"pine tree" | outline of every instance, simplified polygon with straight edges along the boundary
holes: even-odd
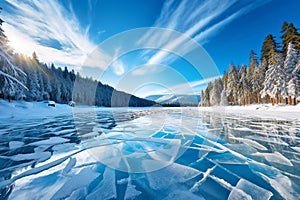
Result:
[[[234,65],[232,64],[228,67],[230,67],[230,70],[228,74],[227,89],[226,87],[228,102],[230,104],[236,104],[237,102],[238,97],[237,96],[237,92],[238,78],[237,71]]]
[[[296,98],[297,94],[297,76],[293,73],[296,67],[296,65],[299,60],[299,54],[295,49],[293,44],[291,43],[290,42],[288,46],[286,58],[284,62],[284,69],[286,76],[286,81],[288,89],[288,94],[289,98],[288,103],[290,104],[294,104],[295,101],[293,100],[292,102],[292,99]]]
[[[262,87],[264,79],[264,74],[262,69],[264,68],[260,66],[263,64],[260,65],[256,68],[255,68],[252,80],[252,92],[254,100],[254,103],[260,103],[260,97],[259,93],[262,89]]]
[[[223,106],[228,105],[227,92],[228,79],[228,75],[226,71],[224,71],[222,79],[222,83],[223,89],[221,93],[221,97],[220,104],[221,105]]]
[[[245,64],[244,66],[243,64],[239,71],[239,75],[238,88],[238,101],[240,105],[244,105],[247,104],[247,95],[250,91],[250,89],[247,82],[247,72]]]
[[[204,106],[203,103],[204,96],[204,92],[205,91],[201,90],[200,99],[199,106]]]
[[[223,89],[223,87],[222,80],[219,78],[215,80],[211,90],[210,93],[210,104],[213,105],[219,105],[221,100],[221,93]]]
[[[296,97],[299,96],[299,91],[298,86],[299,88],[299,82],[298,82],[299,80],[297,76],[295,76],[291,78],[287,84],[287,90],[289,97],[289,104],[295,105],[296,103]]]
[[[266,61],[268,65],[270,64],[274,64],[274,55],[278,53],[279,53],[278,48],[278,42],[277,44],[273,36],[274,35],[269,34],[270,35],[267,35],[264,42],[262,46],[261,53],[261,62]]]
[[[290,24],[285,22],[282,27],[281,31],[282,35],[282,51],[278,51],[279,45],[271,34],[267,35],[262,46],[261,53],[261,62],[259,65],[257,56],[253,50],[251,50],[249,66],[236,67],[232,64],[230,65],[228,75],[225,71],[222,80],[223,90],[221,91],[220,100],[221,105],[226,103],[233,104],[266,103],[269,99],[273,104],[282,102],[296,104],[296,100],[300,101],[300,35],[297,28],[291,23]],[[207,102],[210,104],[215,104],[218,96],[215,99],[216,93],[216,82],[208,87],[202,94]],[[225,94],[227,98],[223,98]],[[206,100],[208,97],[210,101]]]
[[[40,95],[40,87],[38,77],[38,73],[36,68],[32,66],[27,67],[29,68],[27,79],[27,84],[28,90],[26,95],[28,99],[28,100],[33,101],[31,100],[35,101],[39,100]]]
[[[246,78],[246,82],[248,90],[246,96],[247,100],[247,104],[252,104],[250,103],[256,102],[256,98],[257,96],[255,91],[254,93],[254,83],[255,85],[257,81],[256,78],[257,78],[256,69],[258,66],[258,60],[257,55],[252,49],[250,52],[250,60],[249,64],[247,68]]]
[[[296,28],[295,27],[293,23],[290,23],[284,22],[281,29],[282,37],[281,35],[283,47],[282,48],[282,52],[284,57],[287,55],[288,47],[290,43],[293,44],[295,49],[299,52],[300,52],[300,34],[298,33],[298,29]]]
[[[27,89],[26,86],[19,80],[22,80],[26,74],[12,63],[12,51],[8,44],[8,41],[3,29],[2,28],[2,23],[4,22],[0,17],[0,86],[1,84],[0,93],[0,98],[6,98],[10,100],[19,92],[17,91],[23,90],[20,87]],[[2,9],[1,7],[0,10]]]
[[[228,79],[228,75],[226,71],[224,71],[222,79],[224,89],[228,88],[227,87]]]
[[[296,105],[297,103],[296,99],[298,99],[300,95],[300,59],[297,63],[295,68],[292,73],[292,76],[288,83],[287,87],[288,93],[290,96],[289,103],[293,105]]]
[[[224,88],[221,93],[221,99],[220,104],[221,106],[225,106],[228,105],[227,94],[226,90]]]
[[[201,93],[201,106],[211,106],[210,98],[210,94],[213,87],[213,84],[210,82],[209,82],[204,92]]]
[[[46,64],[42,64],[44,65],[41,65],[41,67],[43,71],[42,76],[44,88],[43,91],[44,91],[42,95],[43,95],[43,100],[50,100],[51,87],[50,78],[50,72]]]
[[[272,104],[273,105],[280,102],[280,96],[286,97],[287,95],[286,85],[285,80],[285,73],[282,66],[283,64],[282,59],[279,53],[275,54],[273,59],[274,59],[273,63],[269,65],[263,85],[263,90],[262,88],[261,94],[262,98],[263,98],[268,95]]]

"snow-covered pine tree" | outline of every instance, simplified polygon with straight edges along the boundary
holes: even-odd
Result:
[[[66,88],[66,101],[68,102],[72,100],[72,92],[73,88],[72,86],[73,84],[71,78],[71,72],[68,71],[67,67],[65,67],[63,72],[63,76]]]
[[[291,78],[287,84],[287,90],[289,97],[289,104],[294,105],[296,104],[296,99],[298,95],[299,97],[299,91],[297,87],[298,87],[298,77],[295,76]]]
[[[204,96],[204,91],[202,90],[201,89],[200,99],[199,106],[204,106],[202,105]]]
[[[228,105],[227,92],[227,91],[228,75],[226,71],[224,71],[222,79],[223,91],[222,89],[221,96],[220,105],[224,106],[227,105]]]
[[[234,65],[232,64],[230,64],[230,69],[228,74],[227,87],[226,89],[227,93],[228,103],[233,105],[237,103],[237,91],[238,77],[236,69]]]
[[[43,91],[44,91],[42,95],[43,95],[43,100],[50,100],[51,87],[50,80],[50,72],[46,64],[42,64],[44,65],[41,65],[43,73],[42,74],[43,83],[44,87]]]
[[[294,49],[296,49],[299,53],[300,51],[300,34],[298,33],[298,29],[295,27],[293,23],[290,23],[284,22],[282,26],[281,31],[282,35],[281,35],[283,47],[282,45],[282,52],[284,57],[287,55],[288,49],[289,44],[291,43],[294,45]]]
[[[0,93],[0,98],[5,98],[11,100],[9,99],[15,98],[16,94],[21,93],[22,88],[27,89],[25,85],[20,81],[26,74],[16,66],[12,63],[12,51],[8,44],[8,41],[3,29],[2,28],[2,23],[4,22],[0,17],[0,86],[1,84]],[[0,10],[2,9],[1,7]]]
[[[255,68],[254,73],[252,77],[252,95],[254,98],[254,103],[260,103],[260,98],[261,100],[259,93],[262,89],[262,86],[264,78],[261,68],[262,69],[260,66],[262,65],[259,65],[259,66]]]
[[[210,94],[213,87],[213,84],[210,82],[209,82],[205,90],[205,92],[204,90],[201,94],[201,106],[211,106],[210,99]]]
[[[37,101],[40,95],[40,92],[39,87],[40,89],[38,77],[37,70],[34,66],[29,66],[28,73],[29,71],[27,78],[27,86],[29,90],[28,90],[26,95],[28,100],[33,101]]]
[[[267,61],[267,65],[272,64],[274,63],[269,63],[273,61],[272,57],[274,56],[274,52],[278,53],[279,52],[278,49],[279,44],[276,42],[273,35],[269,34],[270,35],[267,35],[263,43],[261,51],[261,62],[265,61],[266,63]]]
[[[286,56],[284,63],[284,69],[286,76],[286,80],[288,91],[288,103],[290,104],[294,104],[297,93],[297,87],[296,82],[297,84],[297,78],[294,72],[293,74],[294,69],[295,70],[297,62],[298,62],[299,58],[299,54],[292,43],[289,43]]]
[[[223,89],[221,93],[221,98],[220,105],[223,106],[224,106],[228,105],[227,94],[226,89]]]
[[[287,97],[287,92],[285,80],[285,73],[283,67],[282,68],[283,63],[281,55],[278,53],[273,51],[270,57],[269,61],[269,65],[263,85],[263,90],[262,88],[261,95],[263,99],[266,95],[269,95],[271,103],[273,105],[280,102],[280,96],[285,97],[283,98]]]
[[[249,94],[250,90],[249,86],[247,81],[248,81],[246,77],[247,77],[247,72],[245,64],[244,66],[243,64],[239,71],[239,75],[238,90],[238,101],[240,105],[244,105],[248,104],[248,102],[247,95]]]
[[[297,63],[295,68],[292,73],[292,77],[288,83],[287,89],[291,99],[290,100],[290,104],[295,105],[297,104],[297,98],[299,102],[300,92],[300,58],[299,61]]]
[[[227,87],[228,79],[228,75],[226,71],[224,71],[222,78],[223,88],[226,89]]]
[[[257,95],[255,90],[254,92],[256,85],[254,88],[254,85],[258,83],[255,82],[257,82],[256,78],[257,78],[256,70],[258,66],[258,61],[257,54],[253,51],[255,50],[251,50],[250,53],[250,60],[249,64],[247,68],[246,79],[247,86],[249,90],[248,91],[246,95],[247,100],[247,104],[256,103],[257,103]]]
[[[210,104],[213,105],[220,105],[221,97],[221,93],[223,89],[222,79],[220,78],[219,78],[215,80],[211,91],[210,92]]]

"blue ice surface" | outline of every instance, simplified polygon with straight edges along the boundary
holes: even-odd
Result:
[[[203,114],[202,119],[188,115],[188,124],[181,125],[173,123],[178,113],[176,109],[173,116],[170,108],[167,113],[158,110],[152,111],[140,109],[124,111],[120,109],[116,111],[107,108],[98,112],[95,123],[88,113],[80,113],[76,116],[58,116],[54,118],[15,121],[11,120],[1,120],[0,125],[0,199],[18,199],[24,196],[30,196],[34,199],[57,199],[61,198],[88,199],[93,199],[97,197],[119,199],[170,199],[179,198],[202,199],[238,199],[242,198],[265,199],[298,199],[300,192],[300,154],[295,147],[299,146],[300,121],[284,121],[253,118],[239,118]],[[171,119],[160,126],[153,124],[146,127],[149,132],[149,137],[134,137],[147,125],[137,124],[135,120],[150,113],[154,117],[165,119],[166,115]],[[137,168],[145,168],[145,172],[127,172],[117,168],[118,162],[135,169],[134,164],[142,165]],[[267,148],[267,150],[260,149],[251,143],[244,143],[242,138],[250,138]],[[154,162],[142,162],[146,160],[155,161],[165,166],[155,171],[148,170]],[[289,159],[293,166],[287,165],[280,159]],[[175,157],[167,149],[177,150]],[[98,147],[104,147],[96,152],[90,152]],[[51,158],[45,157],[45,152],[50,152]],[[104,154],[99,160],[96,154]],[[129,162],[135,159],[140,162]],[[247,128],[252,131],[243,131]],[[108,135],[115,132],[119,134]],[[266,122],[271,126],[265,126]],[[111,156],[106,159],[105,155]],[[170,163],[170,158],[174,158]]]

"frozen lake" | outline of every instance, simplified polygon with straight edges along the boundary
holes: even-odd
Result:
[[[95,108],[79,108],[74,110],[74,114],[58,114],[57,116],[33,118],[28,117],[0,119],[0,199],[23,199],[30,196],[31,199],[173,199],[283,199],[299,199],[300,193],[300,121],[290,119],[282,120],[269,118],[249,117],[245,115],[204,112],[199,112],[197,108],[155,108],[149,109]]]

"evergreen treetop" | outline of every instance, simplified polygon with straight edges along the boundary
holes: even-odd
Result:
[[[295,27],[293,23],[290,23],[284,22],[281,29],[282,36],[281,34],[282,42],[283,45],[282,50],[283,56],[286,56],[288,48],[289,43],[292,43],[295,47],[295,48],[299,53],[300,51],[300,34],[298,33],[298,29]]]

